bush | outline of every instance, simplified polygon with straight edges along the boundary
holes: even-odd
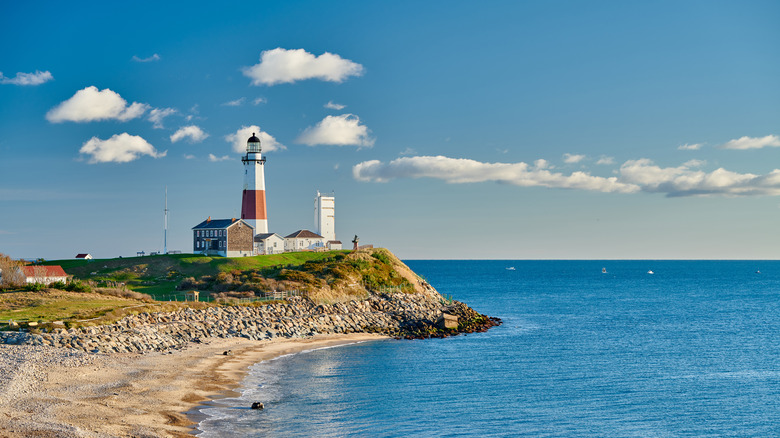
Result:
[[[66,285],[64,290],[72,292],[83,292],[81,293],[91,292],[91,288],[89,285],[78,280],[75,280]]]
[[[51,288],[61,290],[66,290],[67,285],[66,284],[66,283],[61,281],[57,281],[50,284],[49,283],[49,288]]]
[[[37,292],[42,290],[46,288],[46,285],[45,285],[41,283],[32,283],[24,286],[24,290],[29,291]]]

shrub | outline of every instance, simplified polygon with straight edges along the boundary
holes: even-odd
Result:
[[[74,280],[64,287],[66,291],[77,292],[81,292],[85,293],[87,292],[91,292],[91,288],[89,285],[78,280]]]
[[[61,281],[57,281],[50,284],[49,285],[50,288],[61,290],[66,290],[66,286],[67,287],[66,283]]]
[[[24,290],[29,291],[37,292],[42,290],[46,288],[46,285],[45,285],[41,283],[32,283],[24,286]]]

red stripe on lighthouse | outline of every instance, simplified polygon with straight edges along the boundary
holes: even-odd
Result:
[[[242,209],[242,219],[254,219],[263,220],[267,219],[266,203],[264,190],[243,190]]]

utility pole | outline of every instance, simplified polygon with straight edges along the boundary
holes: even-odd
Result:
[[[167,254],[167,239],[168,217],[167,196],[167,186],[165,186],[165,199],[164,220],[164,249],[163,254]]]

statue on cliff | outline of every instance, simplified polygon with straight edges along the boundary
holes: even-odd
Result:
[[[359,239],[357,235],[355,235],[353,241],[352,239],[353,247],[353,251],[357,251],[358,249]]]

